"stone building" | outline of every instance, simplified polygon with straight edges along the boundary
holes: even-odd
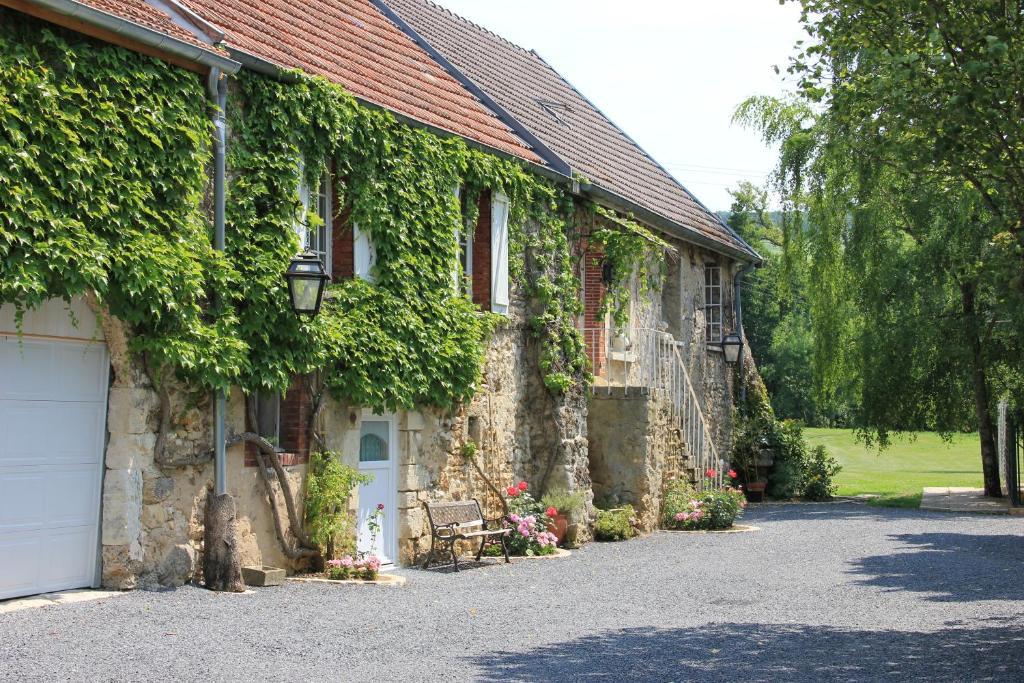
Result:
[[[665,276],[656,290],[634,289],[628,325],[618,329],[601,311],[607,277],[601,253],[586,238],[602,219],[581,211],[574,227],[583,310],[579,325],[596,375],[593,390],[554,397],[542,384],[537,344],[530,334],[524,282],[508,281],[508,266],[495,257],[507,235],[508,208],[498,194],[481,196],[476,232],[463,242],[472,267],[472,301],[507,318],[489,341],[481,384],[470,403],[450,411],[425,409],[378,416],[360,406],[329,400],[317,418],[328,448],[376,478],[358,492],[360,522],[378,502],[388,509],[379,553],[398,563],[411,563],[425,551],[424,501],[477,497],[493,513],[499,504],[480,474],[501,485],[524,478],[536,488],[583,491],[588,513],[576,521],[583,540],[593,501],[636,504],[645,528],[655,526],[663,484],[726,457],[730,440],[734,383],[719,346],[724,334],[741,328],[734,307],[734,281],[758,256],[540,58],[423,0],[326,0],[327,14],[313,16],[294,3],[188,0],[184,4],[137,0],[27,2],[18,5],[26,13],[203,74],[244,68],[274,76],[293,68],[343,84],[362,104],[388,109],[410,125],[464,138],[479,149],[510,157],[571,187],[578,198],[634,218],[671,244]],[[153,585],[180,585],[196,577],[203,548],[203,509],[214,480],[212,400],[168,379],[156,387],[141,357],[130,351],[130,331],[91,297],[47,304],[18,323],[10,306],[0,307],[0,376],[11,378],[0,391],[0,598],[94,584],[123,589]],[[295,540],[289,529],[276,530],[265,483],[250,446],[238,443],[227,450],[226,487],[235,498],[243,564],[297,567],[284,553],[280,537]],[[237,390],[227,398],[226,433],[274,432],[289,486],[300,498],[309,454],[310,401],[298,377],[281,397],[261,397],[257,426],[246,417],[246,398]],[[368,246],[339,208],[327,209],[325,238],[315,246],[336,278],[365,276]],[[479,447],[475,465],[462,456],[470,440]],[[273,483],[280,516],[286,517],[281,488]]]

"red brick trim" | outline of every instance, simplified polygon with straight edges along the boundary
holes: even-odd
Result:
[[[486,311],[490,311],[491,307],[491,205],[492,199],[490,190],[486,190],[481,193],[478,204],[479,212],[473,242],[473,301]]]
[[[606,360],[605,356],[606,342],[605,320],[600,311],[606,292],[603,276],[604,254],[601,245],[586,243],[583,248],[584,330],[588,358],[590,359],[593,375],[603,375],[606,368]]]

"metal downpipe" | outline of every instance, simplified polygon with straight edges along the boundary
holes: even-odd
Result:
[[[757,266],[752,263],[747,263],[736,275],[734,279],[734,312],[736,324],[736,330],[744,344],[740,348],[737,365],[739,373],[738,379],[739,387],[739,405],[742,412],[746,404],[746,386],[744,369],[743,365],[745,348],[747,344],[744,332],[743,320],[742,291],[741,287],[743,278]]]
[[[219,68],[212,68],[209,75],[208,86],[209,94],[217,108],[213,119],[214,127],[214,248],[218,251],[225,251],[225,222],[226,200],[225,188],[226,176],[226,153],[227,135],[226,126],[227,80]],[[217,390],[214,397],[214,452],[215,474],[214,491],[216,495],[227,494],[226,455],[226,391]]]

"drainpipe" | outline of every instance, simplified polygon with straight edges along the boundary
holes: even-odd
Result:
[[[215,127],[213,144],[214,162],[214,246],[216,251],[225,251],[225,217],[226,197],[225,193],[227,132],[226,127],[227,83],[226,77],[219,68],[213,67],[210,71],[208,82],[209,95],[217,107],[213,121]],[[226,439],[225,430],[226,392],[218,389],[214,398],[214,433],[215,495],[227,494],[226,473]]]
[[[734,313],[736,325],[736,330],[744,344],[740,349],[737,365],[739,370],[739,403],[741,410],[746,403],[746,389],[745,376],[743,368],[743,355],[746,344],[743,325],[742,292],[741,286],[743,278],[754,269],[757,265],[747,262],[734,277]]]

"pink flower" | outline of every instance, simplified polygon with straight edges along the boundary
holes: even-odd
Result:
[[[378,503],[377,508],[377,510],[382,511],[383,511],[385,507],[383,503]]]
[[[528,487],[528,485],[526,481],[521,481],[518,485],[519,490],[523,492],[527,491]]]
[[[365,566],[371,570],[376,571],[380,569],[381,563],[380,559],[376,556],[371,556],[365,560]]]
[[[339,562],[340,566],[348,568],[352,567],[354,563],[352,556],[344,556]]]
[[[509,518],[512,522],[517,524],[521,521],[521,517],[517,514],[514,513],[509,516]]]
[[[689,518],[688,517],[687,513],[683,512],[678,512],[674,517],[676,521],[684,521]]]
[[[341,560],[336,559],[332,559],[327,561],[327,566],[334,568],[340,568],[342,565]]]
[[[557,508],[554,507],[554,506],[550,506],[552,507],[547,508],[546,513],[547,516],[553,518],[557,516],[558,512]]]
[[[730,478],[734,479],[738,478],[738,474],[737,473],[734,469],[730,469],[727,473]]]

